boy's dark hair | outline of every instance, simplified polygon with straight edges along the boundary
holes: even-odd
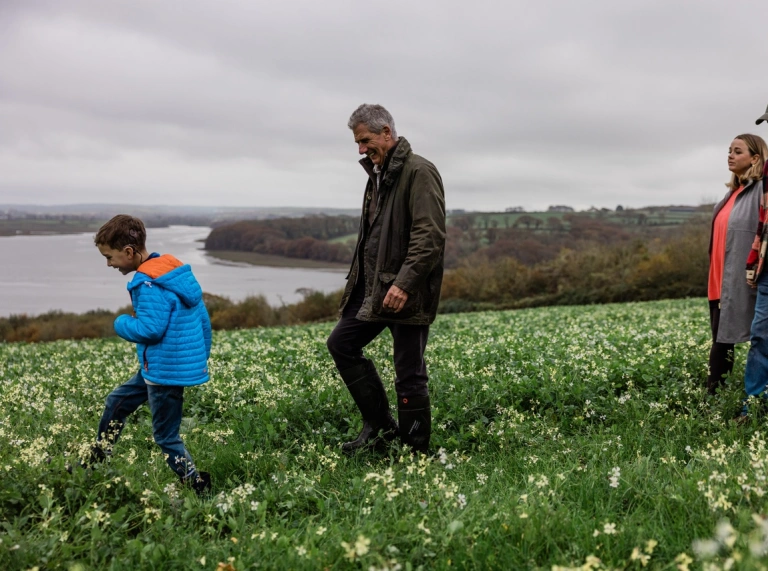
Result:
[[[127,215],[122,214],[116,216],[111,219],[100,228],[95,236],[94,241],[96,245],[105,245],[115,250],[121,250],[127,246],[131,246],[138,250],[142,250],[145,248],[146,236],[146,231],[143,223],[140,219]]]

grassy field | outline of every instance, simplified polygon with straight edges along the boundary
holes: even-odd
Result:
[[[203,570],[290,569],[414,570],[419,569],[759,569],[768,561],[767,483],[768,453],[761,420],[739,427],[729,420],[738,412],[741,389],[738,374],[719,397],[708,398],[702,388],[709,342],[706,300],[676,301],[441,316],[433,327],[428,353],[434,409],[434,456],[415,458],[395,445],[385,453],[364,453],[347,459],[338,446],[358,431],[360,419],[323,346],[332,325],[216,332],[211,366],[214,381],[186,391],[184,438],[201,469],[213,472],[214,493],[203,501],[178,486],[152,441],[149,411],[141,409],[127,427],[111,461],[93,470],[64,470],[90,444],[106,394],[135,370],[132,346],[119,340],[0,345],[0,569],[199,569]],[[391,339],[385,334],[369,348],[392,395]],[[735,370],[743,370],[744,347],[739,348]]]

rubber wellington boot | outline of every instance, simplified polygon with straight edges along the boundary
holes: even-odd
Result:
[[[398,426],[390,411],[385,389],[374,365],[370,361],[340,372],[341,376],[360,411],[363,419],[363,428],[355,440],[342,444],[342,451],[349,455],[362,448],[375,446],[394,439],[398,433]]]
[[[431,409],[429,396],[422,397],[398,397],[398,415],[401,441],[411,447],[413,451],[427,454],[431,435]]]

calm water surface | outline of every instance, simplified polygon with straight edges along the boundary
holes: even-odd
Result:
[[[125,276],[109,266],[93,244],[93,233],[72,235],[28,236],[0,237],[0,316],[25,313],[33,316],[53,309],[79,313],[99,308],[115,310],[131,303],[125,286],[133,274]],[[202,249],[202,241],[211,229],[202,227],[173,226],[169,228],[149,228],[148,245],[149,252],[169,253],[191,266],[204,291],[239,301],[250,295],[263,294],[273,306],[297,301],[302,298],[295,290],[305,288],[328,292],[343,288],[346,270],[329,270],[294,268],[276,268],[225,262],[207,256]]]

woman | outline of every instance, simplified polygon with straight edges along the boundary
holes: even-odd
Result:
[[[727,194],[714,208],[710,246],[710,265],[708,285],[708,294],[713,341],[710,353],[707,389],[710,394],[715,394],[717,388],[723,384],[723,377],[732,372],[734,344],[750,340],[750,329],[755,311],[756,291],[745,281],[744,268],[755,238],[755,229],[760,219],[760,206],[763,193],[762,173],[768,152],[765,141],[759,137],[748,133],[736,137],[731,144],[728,155],[728,167],[732,174]],[[768,280],[765,285],[768,303]]]

